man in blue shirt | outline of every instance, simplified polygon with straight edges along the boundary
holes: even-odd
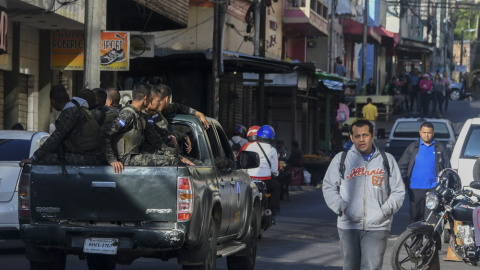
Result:
[[[408,146],[399,161],[398,165],[409,196],[410,206],[410,223],[418,221],[425,220],[427,217],[425,209],[425,198],[428,191],[436,186],[436,177],[443,169],[451,167],[449,154],[445,146],[441,142],[434,140],[434,127],[432,123],[425,122],[421,125],[419,133],[421,138]]]

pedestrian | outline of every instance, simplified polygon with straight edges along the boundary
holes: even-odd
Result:
[[[275,137],[275,133],[272,127],[268,125],[264,125],[258,129],[256,136],[257,141],[253,141],[254,138],[249,142],[243,146],[242,150],[255,152],[258,154],[260,161],[259,167],[246,170],[252,180],[261,180],[266,184],[268,192],[271,194],[268,206],[274,216],[278,214],[280,210],[280,191],[281,187],[279,182],[274,177],[278,176],[280,167],[280,164],[278,160],[278,155],[276,149],[271,145],[274,141]],[[254,130],[252,130],[252,134],[249,137],[253,136]]]
[[[434,125],[429,122],[423,122],[419,131],[420,138],[408,146],[402,155],[398,163],[409,197],[410,207],[410,223],[426,219],[425,201],[426,193],[436,186],[436,176],[443,169],[451,167],[449,154],[445,146],[441,142],[434,140]]]
[[[296,140],[292,140],[291,144],[292,148],[291,149],[291,153],[287,161],[288,165],[292,167],[297,167],[301,168],[303,165],[303,155],[302,151],[299,146],[299,144]]]
[[[59,117],[55,122],[55,129],[49,138],[36,150],[31,158],[22,160],[21,165],[29,163],[80,165],[96,165],[105,163],[98,139],[100,128],[93,115],[88,109],[88,104],[86,100],[78,97],[74,97],[70,100],[67,90],[62,84],[52,86],[50,93],[51,104],[54,109],[61,112]]]
[[[442,108],[442,104],[445,94],[446,94],[444,82],[441,77],[439,73],[437,73],[436,75],[435,73],[435,78],[433,83],[432,86],[432,97],[433,95],[432,112],[434,114],[436,114],[436,107],[438,103],[438,105],[440,116],[443,112]]]
[[[449,77],[448,76],[446,69],[443,73],[443,79],[442,77],[444,84],[446,93],[444,97],[444,102],[445,106],[444,107],[444,111],[447,112],[448,110],[448,105],[450,97],[451,91],[449,85],[450,87],[450,81],[451,81]]]
[[[234,156],[238,156],[237,155],[239,151],[242,147],[244,145],[248,142],[246,139],[247,132],[246,128],[242,125],[238,125],[235,129],[234,134],[230,140],[229,141],[230,146],[233,150]]]
[[[369,82],[365,87],[365,95],[376,95],[376,87],[373,82],[373,78],[371,78],[370,77]]]
[[[409,95],[410,103],[409,110],[412,111],[413,111],[413,105],[416,100],[416,110],[419,111],[419,98],[417,101],[417,94],[419,91],[419,73],[417,69],[414,69],[409,79]]]
[[[372,102],[372,98],[368,97],[370,98],[367,98],[367,103],[362,109],[363,118],[371,122],[373,126],[373,131],[376,135],[376,121],[378,116],[378,112],[377,108]]]
[[[346,76],[346,69],[340,57],[337,57],[336,60],[337,65],[335,66],[335,70],[334,68],[336,74],[343,77]]]
[[[395,87],[394,87],[392,92],[393,100],[394,107],[393,112],[399,112],[401,111],[403,107],[403,103],[405,102],[405,96],[402,94],[402,90],[403,82],[399,81],[399,79],[394,77],[393,79],[395,83]]]
[[[428,73],[425,73],[422,78],[420,82],[421,101],[422,107],[422,112],[424,115],[428,114],[429,110],[429,102],[431,94],[432,87],[431,82],[429,78],[430,77]]]
[[[323,194],[328,207],[338,215],[337,225],[340,242],[340,250],[343,261],[343,270],[364,269],[381,269],[394,213],[398,211],[402,205],[405,193],[404,186],[397,164],[392,155],[381,151],[373,142],[374,134],[372,124],[366,120],[359,120],[352,124],[350,135],[353,145],[349,150],[337,154],[331,162],[326,173],[323,184]]]

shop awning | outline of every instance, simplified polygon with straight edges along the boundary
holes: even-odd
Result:
[[[375,26],[374,25],[374,30],[379,34],[381,35],[381,44],[383,47],[392,48],[398,43],[399,39],[399,34],[397,33],[391,32],[381,27]]]
[[[424,55],[429,55],[433,53],[434,44],[422,41],[405,38],[402,38],[399,44],[395,45],[395,50],[400,59],[422,60]]]
[[[362,43],[363,41],[363,24],[359,22],[355,21],[351,19],[345,19],[344,25],[343,27],[344,35],[347,39],[352,41],[356,43]],[[381,37],[372,27],[368,26],[367,27],[367,43],[373,44],[376,43],[380,44],[381,42]]]
[[[319,70],[315,72],[315,74],[318,80],[320,86],[323,86],[330,90],[343,91],[343,85],[347,83],[347,79],[343,77],[333,74],[327,73]]]

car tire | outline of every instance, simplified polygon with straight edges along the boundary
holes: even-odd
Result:
[[[475,162],[473,169],[473,177],[474,181],[479,182],[480,182],[480,158],[479,156]]]
[[[215,224],[213,217],[211,217],[210,220],[209,234],[208,238],[206,242],[207,246],[207,255],[204,262],[200,265],[184,265],[182,266],[182,270],[214,270],[216,269],[217,247],[217,232]]]
[[[457,89],[452,89],[452,90],[449,96],[452,101],[458,101],[460,98],[460,91]]]
[[[87,255],[87,259],[86,257],[88,268],[90,270],[114,270],[116,265],[115,259],[113,256],[107,255],[99,255],[94,254],[90,255]]]
[[[240,255],[235,254],[227,257],[227,264],[228,270],[254,270],[256,260],[257,246],[258,236],[256,215],[252,213],[250,224],[249,232],[243,241],[246,245],[245,251],[240,251]],[[253,213],[257,211],[253,210]]]

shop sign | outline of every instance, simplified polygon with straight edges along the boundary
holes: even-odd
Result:
[[[84,52],[85,48],[84,31],[52,31],[51,40],[51,69],[74,70],[84,70]],[[100,53],[100,71],[129,71],[129,32],[102,32],[101,36]]]
[[[130,54],[131,58],[140,57],[144,57],[153,58],[154,56],[154,36],[152,35],[147,35],[133,34],[132,32],[131,36],[130,45]]]

